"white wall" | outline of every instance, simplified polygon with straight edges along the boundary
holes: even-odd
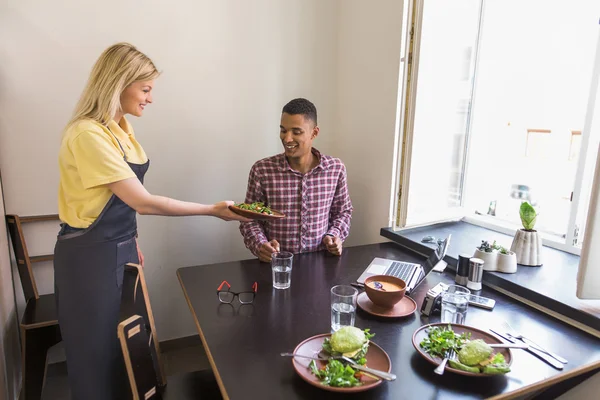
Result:
[[[380,242],[379,229],[388,224],[394,143],[402,12],[402,1],[389,0],[372,3],[355,0],[331,1],[306,0],[270,1],[179,1],[176,6],[157,0],[147,0],[141,10],[138,2],[110,0],[103,2],[99,12],[97,2],[40,2],[10,0],[0,5],[0,165],[3,169],[7,212],[25,215],[56,213],[57,161],[60,133],[71,113],[95,59],[106,46],[118,41],[131,41],[152,58],[164,73],[157,82],[153,105],[146,109],[145,117],[131,121],[152,162],[146,186],[153,193],[207,203],[226,199],[239,200],[244,197],[248,170],[255,160],[279,152],[278,125],[281,107],[291,98],[302,96],[313,100],[318,107],[321,133],[315,147],[328,154],[342,158],[348,169],[350,191],[355,208],[348,245]],[[175,274],[177,267],[249,258],[236,225],[207,218],[140,217],[140,244],[147,260],[146,272],[160,340],[195,334],[195,329]],[[57,227],[52,223],[27,228],[28,245],[32,254],[52,253]],[[35,274],[42,293],[53,292],[52,265],[37,265]],[[22,290],[17,290],[18,305],[22,306]]]
[[[44,2],[8,0],[0,5],[0,164],[3,171],[7,212],[23,215],[57,213],[57,154],[61,131],[71,113],[94,62],[104,48],[117,41],[130,41],[148,54],[164,73],[157,82],[153,105],[147,108],[145,117],[131,121],[152,162],[146,185],[151,192],[188,200],[208,203],[228,199],[240,201],[244,198],[248,171],[255,160],[280,152],[278,124],[282,106],[292,98],[302,96],[313,100],[319,108],[321,131],[316,147],[330,154],[335,113],[336,85],[336,3],[316,0],[262,1],[180,1],[175,3],[153,0],[143,2],[118,0],[73,2],[65,0]],[[160,340],[195,334],[196,330],[175,274],[177,267],[249,258],[236,224],[208,218],[141,217],[139,221],[141,246],[147,260],[146,272]],[[32,255],[52,251],[56,230],[55,223],[31,228],[27,237]],[[42,293],[53,292],[52,265],[40,265],[35,267],[39,287]]]
[[[391,0],[372,2],[357,0],[343,0],[338,3],[337,109],[335,150],[347,166],[350,194],[355,209],[348,245],[375,243],[383,241],[379,233],[380,227],[389,226],[390,190],[394,174],[393,161],[401,43],[403,1]]]
[[[2,193],[2,182],[0,176],[0,399],[12,399],[16,398],[20,389],[20,375],[21,377],[19,334],[16,309],[11,271],[6,224],[4,217],[4,203]]]

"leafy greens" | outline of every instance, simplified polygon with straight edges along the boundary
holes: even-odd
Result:
[[[330,359],[324,369],[318,369],[314,359],[310,362],[309,367],[312,373],[320,379],[322,384],[337,387],[352,387],[361,385],[360,380],[355,376],[356,371],[348,365],[344,366],[340,361]]]
[[[451,350],[458,352],[463,345],[470,339],[470,333],[465,333],[458,335],[448,326],[447,328],[433,327],[429,329],[428,336],[421,341],[420,346],[428,353],[434,356],[438,356],[444,358]]]
[[[248,204],[244,203],[236,204],[234,205],[241,209],[269,215],[273,214],[272,210],[262,202],[253,202],[255,203]]]

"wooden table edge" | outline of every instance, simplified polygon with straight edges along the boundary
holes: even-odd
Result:
[[[590,364],[581,366],[572,370],[568,371],[529,385],[520,388],[514,391],[497,395],[487,398],[489,400],[509,400],[514,399],[537,390],[546,388],[566,380],[580,375],[600,367],[600,361],[597,361]]]
[[[196,315],[195,313],[184,284],[181,278],[179,270],[177,270],[177,276],[181,286],[187,303],[189,307],[194,320],[205,351],[220,390],[224,400],[229,400],[228,394],[221,378],[215,362],[205,338]]]

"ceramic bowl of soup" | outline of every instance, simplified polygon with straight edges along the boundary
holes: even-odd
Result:
[[[406,283],[401,279],[393,276],[385,275],[375,275],[368,277],[365,281],[365,291],[369,299],[376,305],[386,308],[391,308],[403,298],[406,290]]]

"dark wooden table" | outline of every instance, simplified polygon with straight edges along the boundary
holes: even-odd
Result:
[[[330,331],[330,289],[333,285],[353,283],[375,256],[422,263],[423,258],[393,243],[379,244],[346,248],[340,258],[322,252],[297,255],[294,260],[291,289],[273,290],[270,265],[251,260],[182,268],[177,273],[185,295],[224,398],[235,399],[314,399],[337,398],[342,396],[309,385],[296,375],[290,358],[281,358],[279,352],[291,352],[299,342],[311,336]],[[444,398],[469,399],[492,398],[517,398],[600,367],[600,339],[590,335],[513,300],[495,291],[484,289],[480,294],[497,300],[493,312],[469,306],[466,324],[483,329],[498,327],[504,320],[525,335],[534,336],[539,344],[553,350],[570,360],[563,371],[558,371],[527,352],[514,349],[512,371],[505,376],[473,378],[447,373],[440,377],[433,373],[434,366],[423,359],[414,349],[412,343],[412,333],[422,325],[439,321],[439,317],[421,318],[419,311],[404,319],[381,319],[357,310],[356,326],[371,329],[376,335],[373,340],[387,352],[392,361],[392,370],[399,378],[393,382],[385,382],[372,390],[351,395],[356,399],[425,399]],[[258,282],[258,294],[252,306],[219,304],[215,289],[226,279],[235,291],[248,290],[254,282]],[[420,308],[427,289],[441,281],[453,283],[452,275],[432,272],[412,295]]]

